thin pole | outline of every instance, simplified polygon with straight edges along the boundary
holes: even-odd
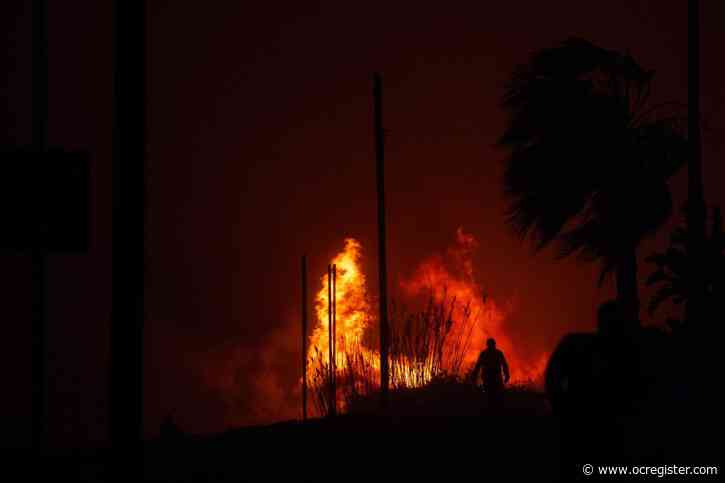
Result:
[[[328,265],[328,275],[327,279],[328,283],[328,368],[330,389],[329,398],[329,405],[328,412],[330,415],[334,414],[332,390],[333,378],[333,339],[332,328],[333,324],[332,315],[332,265]]]
[[[307,317],[308,313],[307,306],[307,262],[306,257],[304,254],[301,259],[301,286],[302,298],[301,302],[302,320],[302,328],[301,332],[302,336],[302,403],[303,421],[307,421]]]
[[[378,234],[378,251],[379,299],[380,345],[381,405],[384,410],[387,406],[389,383],[388,353],[389,345],[389,330],[387,300],[387,275],[386,242],[385,195],[384,172],[384,136],[382,102],[382,79],[380,73],[375,73],[373,93],[374,101],[374,121],[376,164],[376,171]]]
[[[45,242],[38,232],[31,248],[32,334],[32,444],[34,448],[42,448],[46,440],[47,394],[47,315],[46,310],[47,288],[47,256]],[[35,153],[44,153],[47,149],[48,103],[47,0],[34,0],[32,6],[32,143]]]
[[[332,394],[333,414],[336,414],[337,410],[336,397],[336,353],[337,355],[336,347],[336,266],[334,263],[332,266],[332,352],[333,356],[332,361],[332,372],[333,376],[332,381]]]

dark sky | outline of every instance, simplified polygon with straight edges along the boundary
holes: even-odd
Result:
[[[195,432],[217,431],[232,423],[250,423],[295,417],[287,400],[298,369],[297,342],[299,255],[309,253],[312,288],[347,236],[358,237],[366,251],[365,270],[375,288],[375,199],[371,120],[371,72],[380,71],[384,75],[391,285],[410,273],[423,258],[446,249],[460,225],[476,236],[481,246],[474,260],[479,279],[495,300],[514,303],[509,325],[514,340],[549,351],[565,331],[592,329],[595,306],[611,294],[611,285],[596,289],[597,267],[570,260],[559,262],[516,240],[504,224],[500,166],[504,153],[493,146],[507,119],[499,106],[504,80],[533,50],[554,45],[570,36],[580,36],[609,49],[627,50],[645,67],[655,69],[654,100],[687,101],[686,2],[321,2],[202,2],[158,0],[148,3],[148,257],[145,389],[147,434],[154,434],[162,416],[173,411],[182,427]],[[57,443],[81,444],[106,438],[110,296],[111,2],[74,0],[50,3],[50,142],[68,148],[89,150],[92,155],[92,233],[90,253],[83,256],[56,256],[50,262],[50,437]],[[2,256],[4,335],[0,340],[5,358],[0,374],[6,385],[1,409],[11,422],[3,431],[3,445],[29,442],[29,261],[22,257]],[[2,144],[21,145],[30,141],[30,3],[13,0],[0,7],[4,49]],[[723,4],[710,0],[703,5],[703,99],[706,196],[722,204],[725,73],[721,60]],[[264,408],[259,405],[261,381],[272,381],[264,390],[279,390]],[[677,205],[684,201],[684,171],[672,182]],[[664,242],[667,231],[641,248],[641,258]],[[226,393],[205,383],[210,377],[225,381]]]

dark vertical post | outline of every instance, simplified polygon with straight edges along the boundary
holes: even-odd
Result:
[[[31,255],[32,297],[32,381],[33,385],[32,408],[32,447],[39,449],[45,446],[46,438],[47,398],[47,335],[46,312],[47,282],[47,263],[46,255],[42,247],[33,248]]]
[[[303,420],[307,421],[307,317],[308,313],[307,304],[307,265],[306,256],[303,255],[301,261],[301,287],[302,299],[301,303],[302,319],[302,403]]]
[[[328,265],[328,275],[327,279],[328,283],[328,368],[330,391],[328,395],[329,399],[329,406],[328,411],[329,415],[335,415],[335,410],[333,388],[334,388],[333,381],[335,376],[333,372],[334,359],[333,348],[333,308],[332,301],[333,297],[332,280],[332,265]]]
[[[47,317],[46,310],[47,288],[47,254],[41,230],[35,235],[30,255],[31,260],[32,322],[32,433],[31,437],[33,448],[42,448],[46,440],[47,392]],[[32,4],[32,144],[35,153],[44,153],[47,149],[48,101],[48,77],[47,0],[34,0]]]
[[[114,0],[113,5],[113,97],[112,210],[112,280],[110,362],[110,436],[116,454],[126,456],[126,461],[119,459],[116,471],[119,480],[129,481],[128,473],[137,470],[136,465],[140,463],[140,446],[143,428],[143,358],[144,284],[145,259],[144,252],[145,211],[145,70],[146,54],[145,43],[146,29],[144,0]],[[132,450],[133,457],[129,459],[127,449]]]
[[[389,330],[387,300],[387,274],[386,241],[385,196],[384,171],[384,136],[382,102],[382,78],[377,72],[374,76],[374,86],[373,90],[374,100],[374,125],[375,137],[376,169],[378,236],[378,248],[379,302],[380,345],[381,399],[381,404],[384,409],[387,405],[389,382],[388,352],[389,348]]]
[[[690,155],[688,163],[688,185],[687,222],[689,235],[688,240],[688,251],[693,257],[694,278],[692,277],[693,289],[687,305],[687,312],[686,317],[689,322],[700,322],[704,315],[703,310],[705,291],[705,283],[703,275],[703,265],[701,256],[704,251],[706,215],[703,184],[700,115],[700,19],[699,11],[700,0],[688,0],[688,134],[690,145]]]
[[[44,151],[47,146],[48,104],[48,55],[47,22],[47,0],[33,0],[32,9],[32,124],[32,143],[34,149]]]
[[[328,264],[327,271],[328,293],[328,382],[331,388],[332,372],[332,345],[331,341],[332,337],[331,335],[332,327],[332,315],[331,297],[332,299],[331,291],[331,265]],[[328,416],[331,412],[331,410],[328,403]],[[328,400],[329,398],[329,391],[328,393]]]
[[[336,353],[337,355],[336,346],[336,266],[334,263],[332,266],[332,341],[331,339],[333,357],[332,358],[332,393],[333,415],[337,413],[336,394]]]

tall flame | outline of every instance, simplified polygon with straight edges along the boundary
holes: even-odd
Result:
[[[353,238],[346,238],[344,250],[336,255],[330,263],[336,265],[335,293],[336,309],[336,353],[335,358],[338,369],[345,368],[343,354],[347,348],[360,346],[364,332],[371,322],[371,310],[367,292],[366,279],[360,268],[361,250],[361,244]],[[310,338],[308,357],[314,360],[319,357],[327,357],[329,349],[328,284],[328,276],[326,273],[321,279],[321,287],[316,296],[315,309],[317,316],[317,324]],[[308,373],[309,378],[314,368],[311,364]]]
[[[542,374],[547,360],[547,354],[541,354],[533,363],[523,357],[506,331],[504,310],[486,294],[475,278],[472,256],[478,245],[477,239],[458,228],[456,235],[456,243],[444,254],[435,255],[421,262],[411,277],[400,282],[403,295],[410,298],[417,298],[428,293],[437,304],[450,300],[455,301],[450,319],[453,325],[452,333],[468,330],[469,341],[463,355],[463,369],[468,369],[474,364],[488,337],[494,337],[507,358],[511,368],[512,382],[520,383],[538,380]],[[376,348],[364,346],[364,335],[371,330],[377,331],[377,318],[372,310],[366,286],[366,278],[361,269],[362,245],[354,238],[346,238],[343,250],[330,261],[337,266],[335,295],[336,299],[336,347],[335,362],[338,374],[347,369],[347,350],[354,348],[360,358],[369,368],[369,375],[379,379],[379,353]],[[315,310],[317,321],[310,338],[308,353],[308,380],[313,378],[315,370],[328,363],[329,353],[328,275],[321,276],[321,287],[316,296]],[[420,385],[430,379],[429,372],[418,378],[410,378],[409,374],[415,372],[414,363],[404,360],[403,364],[410,364],[411,371],[403,370],[398,372],[402,379],[392,381],[393,385],[413,386]],[[472,325],[463,328],[464,320]]]

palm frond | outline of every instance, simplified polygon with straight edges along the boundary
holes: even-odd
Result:
[[[631,252],[641,239],[654,233],[671,214],[672,204],[667,181],[685,162],[687,145],[679,115],[661,115],[666,105],[646,106],[655,72],[641,68],[630,56],[601,48],[583,39],[569,38],[560,45],[533,53],[528,62],[515,70],[505,87],[502,105],[511,114],[506,128],[497,143],[509,151],[504,170],[504,193],[508,201],[506,220],[518,237],[531,239],[538,250],[557,240],[559,257],[574,255],[585,261],[602,260],[602,277],[613,270],[625,252]]]
[[[656,292],[650,300],[648,307],[648,312],[651,316],[661,304],[668,299],[674,296],[675,292],[673,288],[669,286],[663,286]]]

